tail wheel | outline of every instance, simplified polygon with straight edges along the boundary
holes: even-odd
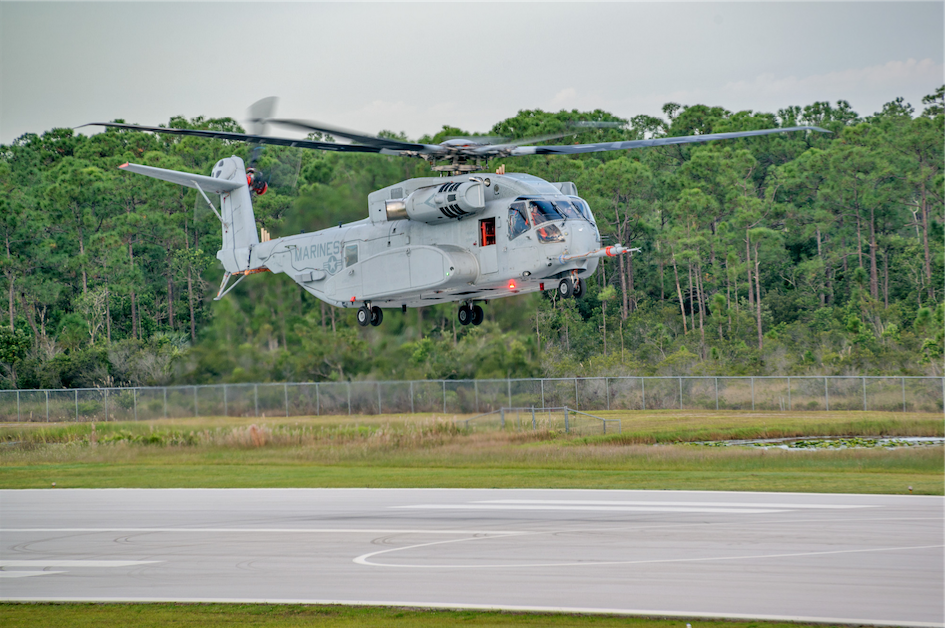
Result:
[[[463,305],[459,307],[458,316],[458,321],[464,326],[469,325],[472,320],[473,316],[473,312],[467,306]]]
[[[577,278],[573,285],[573,298],[580,298],[584,295],[586,286],[584,280],[580,278]]]
[[[372,326],[379,326],[383,320],[383,313],[380,307],[374,306],[370,309],[371,317],[370,322]]]
[[[574,284],[572,283],[570,278],[564,278],[559,282],[557,290],[559,297],[563,299],[569,298],[573,295],[574,291]]]
[[[474,305],[472,308],[472,312],[471,323],[476,326],[480,325],[484,319],[484,313],[482,309],[479,305]]]
[[[357,321],[360,326],[364,327],[371,323],[372,319],[372,315],[371,310],[368,309],[367,306],[363,306],[357,310]]]

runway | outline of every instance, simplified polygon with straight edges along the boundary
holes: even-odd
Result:
[[[0,490],[0,599],[11,601],[178,601],[333,603],[431,607],[551,610],[689,617],[772,619],[903,626],[944,626],[944,501],[941,497],[651,491],[399,489],[137,489],[65,490]]]

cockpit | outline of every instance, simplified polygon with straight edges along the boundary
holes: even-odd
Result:
[[[589,207],[585,201],[577,197],[564,198],[560,197],[522,197],[511,203],[509,209],[509,240],[513,240],[530,229],[535,227],[538,240],[545,243],[564,242],[564,237],[558,225],[552,224],[560,222],[562,227],[565,221],[572,220],[588,221],[594,226],[595,222]]]

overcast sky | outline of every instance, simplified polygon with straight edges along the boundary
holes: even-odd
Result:
[[[21,134],[120,118],[154,126],[176,115],[244,118],[247,105],[265,96],[280,96],[279,116],[307,118],[374,133],[384,129],[403,131],[413,139],[448,124],[479,132],[522,109],[603,109],[625,118],[640,114],[660,115],[664,102],[717,105],[733,110],[775,111],[786,106],[847,99],[861,115],[869,115],[899,95],[921,110],[921,98],[943,84],[944,2],[516,3],[334,3],[6,2],[0,3],[0,143],[9,143]]]

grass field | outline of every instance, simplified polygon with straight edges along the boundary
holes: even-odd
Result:
[[[621,434],[576,437],[551,429],[534,431],[474,431],[457,428],[453,417],[431,415],[288,418],[284,419],[202,418],[133,423],[69,424],[8,424],[0,427],[0,488],[87,487],[426,487],[660,489],[880,493],[943,494],[943,447],[828,451],[791,451],[702,447],[686,442],[734,438],[845,435],[943,436],[945,425],[938,414],[868,413],[752,413],[653,411],[600,413],[622,421]]]
[[[32,628],[36,626],[68,626],[72,628],[104,628],[133,626],[137,628],[192,627],[209,628],[243,626],[266,628],[290,628],[315,625],[331,628],[394,626],[401,628],[437,628],[461,625],[496,627],[527,626],[577,627],[683,628],[689,623],[695,628],[797,628],[805,624],[755,621],[750,622],[718,621],[699,619],[656,619],[619,616],[497,612],[457,610],[425,610],[394,608],[290,605],[194,604],[0,604],[0,623],[6,628]]]

